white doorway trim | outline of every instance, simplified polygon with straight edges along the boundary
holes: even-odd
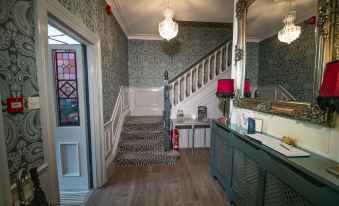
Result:
[[[7,151],[6,147],[4,131],[3,120],[2,110],[0,108],[0,169],[0,183],[1,181],[0,188],[0,205],[13,205],[12,201],[12,197],[10,191],[10,187],[9,172],[8,168]],[[0,101],[1,103],[1,98]]]
[[[72,33],[78,36],[87,47],[88,76],[91,78],[88,82],[90,119],[91,132],[93,169],[93,183],[95,188],[103,185],[103,181],[105,176],[105,172],[103,168],[104,162],[104,155],[102,145],[102,139],[104,132],[102,100],[102,82],[101,59],[101,46],[100,38],[85,26],[78,18],[73,15],[58,2],[55,0],[35,0],[36,21],[36,57],[37,73],[39,85],[40,106],[41,114],[41,123],[43,138],[44,159],[48,166],[48,172],[50,184],[50,188],[48,192],[51,196],[50,204],[59,204],[59,192],[56,160],[54,131],[52,121],[53,116],[50,111],[54,109],[51,102],[54,97],[51,94],[49,70],[48,57],[48,33],[47,29],[48,23],[48,19],[51,18],[67,29]]]

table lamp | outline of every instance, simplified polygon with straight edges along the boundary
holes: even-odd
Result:
[[[244,96],[248,98],[252,97],[251,96],[250,85],[250,79],[245,79],[244,90]]]
[[[221,98],[225,100],[223,115],[225,118],[226,112],[226,99],[229,99],[234,97],[234,91],[235,93],[234,86],[234,79],[219,79],[218,82],[216,95],[219,99]]]
[[[317,102],[321,109],[324,110],[334,111],[336,110],[338,114],[339,112],[339,61],[335,61],[337,62],[332,62],[327,64],[319,94],[317,98]]]
[[[339,61],[334,61],[336,62],[331,62],[326,65],[326,69],[324,75],[322,84],[319,92],[319,96],[317,98],[317,102],[321,109],[327,111],[328,113],[327,117],[328,121],[329,122],[333,122],[329,125],[331,126],[335,126],[335,110],[338,114],[339,112]],[[339,167],[331,167],[327,169],[328,171],[334,174],[338,174],[339,168]]]

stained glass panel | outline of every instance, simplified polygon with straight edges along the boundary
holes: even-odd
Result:
[[[80,124],[79,114],[78,93],[77,71],[76,64],[76,55],[75,51],[55,51],[55,71],[56,87],[58,118],[58,122],[59,126],[79,126]]]

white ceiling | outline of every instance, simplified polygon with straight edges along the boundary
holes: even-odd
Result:
[[[163,20],[162,11],[163,13],[164,0],[106,0],[112,6],[113,13],[129,37],[130,38],[146,38],[153,39],[160,38],[158,31],[158,23]],[[169,2],[175,11],[175,15],[174,19],[181,21],[213,22],[225,23],[229,23],[233,22],[233,0],[170,0]]]
[[[254,41],[260,41],[264,39],[277,33],[283,26],[282,19],[284,15],[289,9],[289,1],[279,0],[256,0],[250,7],[248,11],[247,26],[247,35],[248,39],[252,39]],[[296,11],[297,14],[296,23],[300,23],[313,16],[317,13],[317,0],[292,0],[292,10]]]
[[[132,39],[161,39],[158,33],[158,23],[163,20],[162,13],[166,0],[105,0],[111,5],[114,15],[128,37]],[[283,27],[282,18],[284,14],[288,11],[289,5],[288,1],[284,0],[256,0],[249,8],[248,18],[247,35],[250,39],[256,41],[264,39],[278,32]],[[234,0],[170,0],[171,5],[175,11],[175,15],[174,19],[181,21],[212,22],[227,23],[233,23],[233,4]],[[297,18],[296,22],[301,22],[316,14],[316,0],[292,0],[292,10],[296,10],[297,14]]]

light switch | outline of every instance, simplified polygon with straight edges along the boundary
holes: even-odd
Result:
[[[39,97],[28,97],[28,109],[36,109],[40,108],[40,106]]]

